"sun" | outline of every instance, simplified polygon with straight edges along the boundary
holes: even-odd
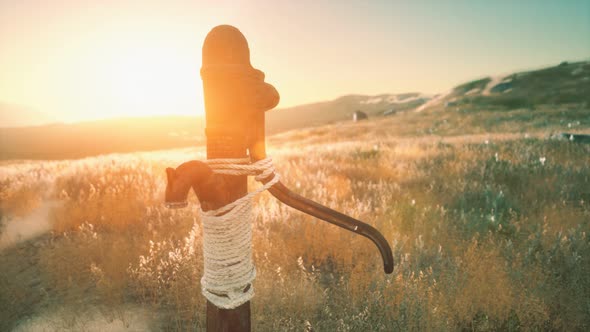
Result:
[[[102,89],[101,96],[107,99],[108,108],[105,112],[114,114],[105,114],[109,116],[125,116],[184,115],[200,116],[204,114],[202,84],[199,74],[200,60],[191,49],[184,49],[176,45],[157,40],[140,40],[131,38],[121,39],[113,38],[109,45],[96,50],[94,63],[98,64],[94,71],[96,89]]]
[[[112,83],[113,95],[119,105],[125,108],[127,114],[135,116],[172,114],[203,115],[202,84],[198,73],[195,69],[195,59],[185,59],[180,55],[174,54],[167,50],[151,45],[146,45],[142,47],[135,46],[133,48],[118,50],[118,56],[113,59],[111,76],[115,78]]]

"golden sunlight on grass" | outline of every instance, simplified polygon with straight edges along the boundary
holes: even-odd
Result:
[[[502,134],[438,137],[428,136],[400,137],[382,130],[384,126],[396,127],[388,120],[355,125],[331,126],[282,134],[270,139],[269,150],[284,181],[301,194],[376,226],[391,243],[397,265],[392,276],[383,275],[379,256],[370,242],[286,207],[266,193],[255,199],[254,258],[257,268],[252,320],[255,331],[265,331],[314,329],[319,331],[466,330],[578,330],[587,325],[588,282],[590,249],[587,238],[590,217],[587,200],[588,176],[588,146]],[[30,244],[25,243],[6,248],[0,257],[3,273],[0,277],[2,329],[11,329],[25,315],[49,314],[47,307],[56,307],[69,314],[55,320],[55,326],[74,329],[86,320],[96,320],[97,307],[109,316],[131,306],[154,313],[150,329],[185,330],[204,328],[204,303],[199,282],[202,271],[200,222],[193,209],[167,210],[162,205],[165,182],[164,168],[186,159],[187,152],[204,159],[203,149],[95,157],[76,161],[3,164],[2,213],[7,222],[19,222],[19,218],[38,208],[38,200],[47,199],[57,201],[49,216],[54,232]],[[287,138],[292,135],[304,137],[302,146]]]

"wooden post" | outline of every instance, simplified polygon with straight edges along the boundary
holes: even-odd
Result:
[[[273,86],[264,82],[264,74],[251,66],[248,44],[245,38],[239,30],[232,26],[222,25],[212,29],[206,37],[203,48],[201,75],[203,83],[206,117],[207,159],[232,158],[243,158],[248,156],[248,150],[264,128],[259,119],[264,117],[264,111],[277,106],[279,97]],[[221,309],[207,301],[207,332],[230,331],[250,331],[250,301],[234,309]],[[228,189],[226,195],[211,203],[211,209],[217,209],[247,194],[247,177],[226,175],[222,176]],[[249,285],[245,290],[253,286]]]
[[[223,123],[217,121],[222,121],[225,116],[221,111],[222,116],[218,118],[215,113],[211,113],[211,109],[207,109],[207,159],[226,158],[242,158],[247,156],[247,149],[238,136],[227,133],[214,132],[208,128],[215,128],[214,124]],[[218,308],[208,300],[207,303],[207,331],[211,332],[234,331],[239,332],[251,330],[250,318],[251,312],[249,301],[234,309],[224,309]],[[223,176],[228,191],[226,197],[220,197],[218,202],[212,202],[212,209],[216,209],[225,205],[247,194],[247,176]]]
[[[234,331],[239,332],[251,330],[251,322],[250,318],[251,314],[250,303],[249,301],[234,309],[222,309],[217,307],[208,300],[206,317],[207,331],[212,332],[219,332]],[[222,135],[218,136],[208,132],[207,139],[207,159],[224,158],[241,158],[246,157],[246,149],[236,137]],[[247,194],[247,176],[223,176],[228,190],[227,195],[212,203],[212,209],[216,209],[225,205]],[[207,123],[208,127],[211,118],[208,113]]]

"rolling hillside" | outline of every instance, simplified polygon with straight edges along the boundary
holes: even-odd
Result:
[[[572,63],[564,62],[556,66],[538,70],[515,73],[502,76],[486,77],[459,85],[446,94],[440,95],[418,108],[418,110],[432,109],[437,110],[455,107],[467,107],[488,110],[504,109],[509,110],[521,108],[533,109],[542,105],[590,105],[590,61]]]
[[[267,113],[267,131],[271,133],[332,123],[340,121],[350,120],[354,111],[359,110],[368,114],[370,118],[383,116],[384,113],[393,114],[401,111],[412,110],[430,100],[431,96],[418,93],[406,93],[402,94],[385,94],[373,96],[359,95],[351,95],[343,96],[334,100],[297,106],[285,109],[273,110]]]

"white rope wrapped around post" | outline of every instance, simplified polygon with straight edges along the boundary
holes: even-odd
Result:
[[[248,165],[250,158],[241,158],[239,159],[215,159],[207,160],[208,165],[212,168],[215,173],[240,176],[247,175],[255,175],[258,182],[273,175],[271,180],[255,191],[249,193],[233,202],[218,209],[205,212],[201,209],[200,214],[203,225],[203,239],[204,273],[201,282],[203,295],[212,303],[220,308],[233,309],[250,300],[254,294],[252,283],[256,274],[252,259],[252,197],[266,190],[279,181],[279,175],[275,173],[271,158],[267,158]]]

